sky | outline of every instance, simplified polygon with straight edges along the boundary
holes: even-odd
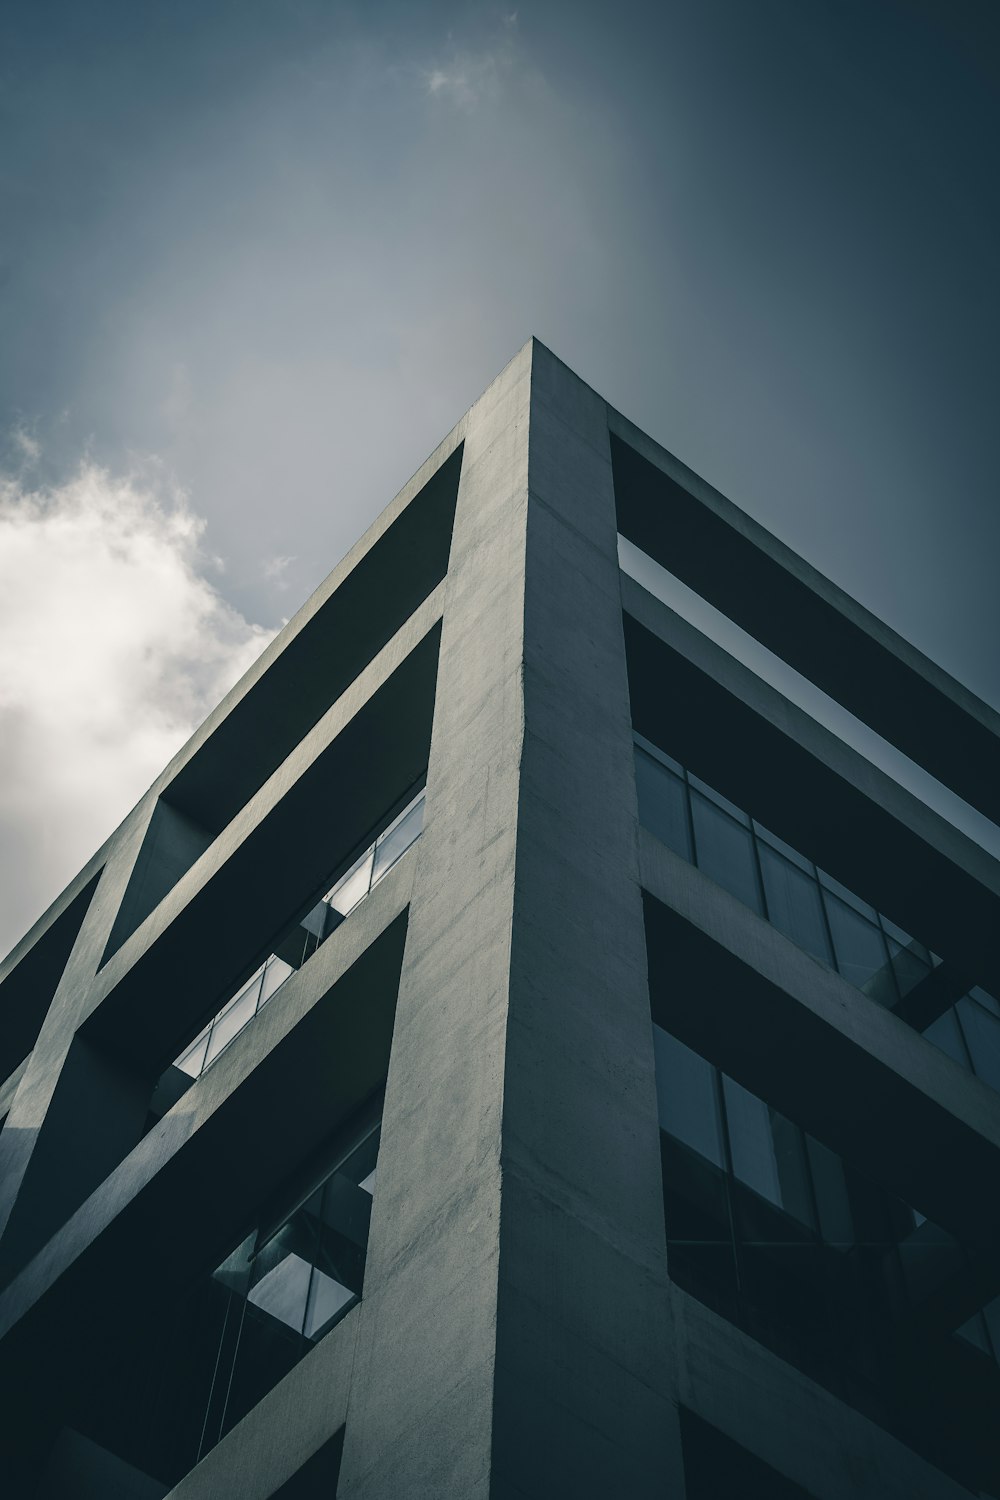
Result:
[[[996,571],[1000,523],[994,475],[1000,306],[997,284],[1000,7],[966,0],[584,0],[500,5],[296,0],[7,0],[0,18],[0,948],[10,947],[121,820],[174,751],[532,333],[630,418],[989,703],[1000,704]]]

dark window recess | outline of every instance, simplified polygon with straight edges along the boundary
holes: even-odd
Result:
[[[41,935],[27,948],[18,962],[11,967],[0,984],[0,1002],[4,1017],[4,1025],[0,1039],[0,1084],[6,1081],[33,1048],[80,931],[101,875],[99,869]]]
[[[761,1459],[685,1408],[680,1407],[680,1423],[685,1479],[686,1500],[759,1500],[814,1500],[811,1494],[779,1473]]]
[[[893,1010],[939,1048],[1000,1093],[1000,1001],[978,986],[951,1003],[965,985],[953,984],[940,959],[887,918],[742,811],[641,735],[635,734],[635,762],[640,823],[683,858],[691,862],[806,951],[882,1005]]]
[[[380,821],[377,833],[368,836],[362,854],[355,851],[327,878],[333,882],[299,921],[276,940],[273,951],[160,1076],[150,1103],[147,1131],[159,1120],[278,992],[283,984],[345,920],[419,837],[423,828],[424,786],[411,787]]]
[[[942,1289],[966,1281],[970,1262],[955,1238],[873,1182],[795,1124],[659,1027],[654,1028],[669,1269],[676,1283],[972,1488],[992,1488],[1000,1471],[1000,1434],[992,1414],[1000,1394],[1000,1373],[994,1356],[1000,1331],[999,1299],[957,1329],[934,1312]]]
[[[340,1471],[346,1429],[342,1426],[337,1433],[317,1450],[295,1474],[270,1496],[270,1500],[334,1500]]]
[[[87,1420],[88,1436],[146,1475],[173,1486],[214,1446],[359,1302],[362,1291],[380,1131],[380,1097],[313,1157],[257,1217],[257,1223],[220,1263],[164,1301],[142,1355],[132,1354]],[[339,1463],[339,1439],[334,1440],[288,1483],[288,1496],[319,1494]]]

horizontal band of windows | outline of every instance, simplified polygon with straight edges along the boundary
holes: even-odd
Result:
[[[973,1488],[987,1485],[1000,1460],[998,1433],[986,1414],[990,1402],[1000,1397],[1000,1370],[978,1336],[996,1316],[996,1302],[968,1326],[936,1328],[921,1316],[940,1282],[962,1275],[968,1257],[959,1242],[662,1028],[653,1026],[657,1090],[663,1145],[664,1199],[670,1273],[679,1284]]]
[[[942,960],[890,920],[689,771],[645,737],[636,734],[635,768],[640,822],[660,840],[703,871],[810,954],[875,1000],[911,1023],[924,1019],[912,1003],[926,990],[947,998],[947,990],[935,974]],[[917,1027],[929,1040],[994,1089],[1000,1091],[1000,1002],[980,986],[972,986],[952,1004]]]
[[[885,778],[677,617],[660,621],[652,599],[643,613],[644,596],[633,600],[643,620],[623,615],[633,727],[791,847],[802,850],[822,869],[967,976],[966,988],[974,981],[1000,996],[1000,956],[989,935],[1000,925],[1000,864]]]
[[[157,1104],[162,1103],[182,1085],[168,1076],[176,1070],[192,1080],[197,1079],[274,996],[285,982],[371,891],[420,836],[423,826],[424,788],[408,799],[400,813],[382,820],[385,826],[359,858],[347,861],[347,868],[277,945],[281,952],[272,952],[246,983],[173,1062],[160,1082],[164,1098],[153,1103],[154,1115],[164,1112]]]

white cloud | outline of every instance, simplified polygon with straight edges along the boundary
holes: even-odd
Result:
[[[513,67],[515,35],[518,21],[517,11],[503,15],[500,27],[486,47],[478,50],[453,49],[447,60],[437,63],[423,72],[424,87],[429,96],[445,101],[460,109],[472,109],[484,101],[498,97],[501,91],[504,75]]]
[[[205,523],[192,512],[183,495],[155,474],[119,476],[86,462],[70,480],[54,488],[32,488],[23,475],[0,475],[0,835],[4,848],[0,953],[10,946],[123,817],[212,706],[260,653],[273,633],[247,621],[223,599],[204,573],[210,563],[199,547]]]
[[[35,435],[27,430],[25,426],[15,426],[10,433],[11,445],[23,467],[29,467],[35,465],[40,457],[41,446]]]
[[[287,570],[296,559],[295,555],[283,555],[279,554],[266,559],[263,565],[263,574],[265,578],[272,581],[280,588],[288,588]]]

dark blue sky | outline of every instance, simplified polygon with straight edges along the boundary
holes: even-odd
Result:
[[[535,333],[615,405],[974,690],[1000,702],[996,566],[1000,529],[995,478],[998,337],[996,156],[1000,91],[1000,6],[960,0],[670,0],[608,4],[338,4],[309,0],[7,1],[0,23],[0,349],[0,423],[10,471],[31,457],[31,485],[59,485],[88,456],[116,475],[142,467],[182,486],[208,524],[203,545],[225,565],[214,584],[247,619],[270,627],[295,609],[528,335]]]

